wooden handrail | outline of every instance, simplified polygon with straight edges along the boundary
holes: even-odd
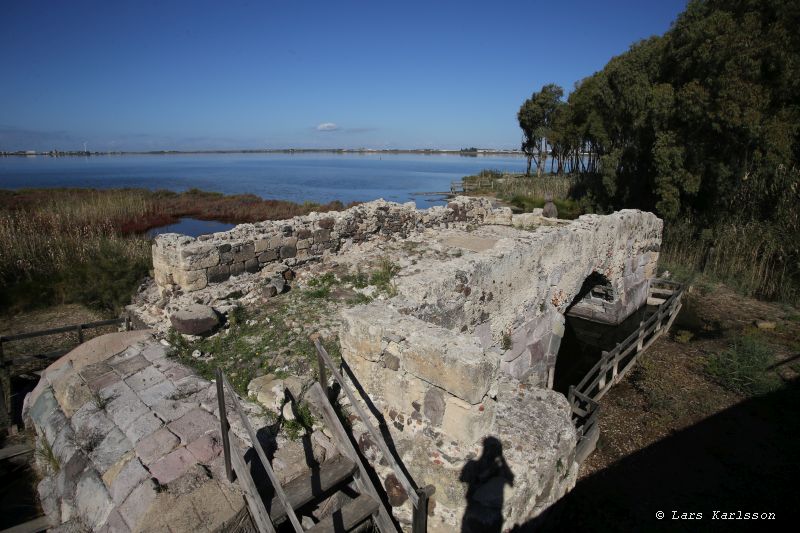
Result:
[[[662,323],[665,318],[669,317],[668,322],[664,331],[668,330],[681,306],[680,302],[683,292],[683,285],[668,280],[654,279],[650,284],[668,284],[676,288],[674,292],[659,306],[658,310],[627,337],[619,343],[609,352],[604,352],[602,357],[575,387],[576,392],[590,396],[595,400],[599,400],[611,386],[621,380],[635,361],[637,355],[619,372],[618,364],[635,349],[638,355],[646,349],[661,335]],[[609,383],[605,383],[605,379],[609,370],[613,370],[614,374]],[[594,395],[589,394],[598,386],[598,392]]]
[[[217,373],[218,379],[222,379],[223,384],[232,394],[234,407],[241,420],[243,425],[249,436],[252,444],[268,476],[276,495],[286,511],[287,516],[293,527],[296,533],[302,533],[303,529],[283,489],[278,480],[250,422],[239,403],[235,390],[230,383],[222,370],[218,369]],[[228,440],[228,447],[223,443],[224,448],[231,449],[228,435],[223,435],[223,438]],[[222,391],[224,403],[224,387]],[[235,460],[237,456],[231,455]]]
[[[320,361],[324,362],[330,370],[332,375],[346,395],[351,404],[362,421],[365,425],[370,435],[377,444],[387,462],[388,462],[398,480],[403,487],[414,507],[417,508],[420,499],[415,488],[398,464],[379,431],[370,423],[367,415],[359,404],[355,396],[345,382],[343,378],[336,368],[328,353],[321,344],[318,338],[314,338],[314,342]],[[328,384],[324,384],[326,388]]]
[[[319,382],[315,382],[307,393],[307,397],[318,406],[328,429],[332,432],[334,438],[339,444],[339,450],[356,465],[358,474],[354,478],[355,483],[362,493],[366,493],[376,501],[379,505],[377,513],[374,517],[378,530],[382,533],[398,532],[387,508],[370,479],[369,474],[354,445],[350,440],[349,436],[333,408],[328,398],[327,393]]]
[[[0,335],[0,343],[26,339],[30,338],[74,331],[79,330],[91,329],[95,328],[123,323],[130,324],[130,317],[117,318],[94,322],[77,324],[44,330],[8,335]]]

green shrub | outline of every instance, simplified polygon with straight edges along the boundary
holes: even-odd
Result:
[[[744,394],[760,394],[774,389],[778,385],[777,376],[768,369],[774,358],[772,350],[768,345],[755,336],[748,335],[736,338],[728,350],[711,356],[706,365],[706,371],[710,377],[727,389]]]

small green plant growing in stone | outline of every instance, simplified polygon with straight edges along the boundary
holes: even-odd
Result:
[[[98,392],[92,392],[91,397],[91,401],[94,406],[97,410],[102,411],[107,407],[109,403],[115,399],[113,395],[106,398],[102,397]]]
[[[292,420],[286,420],[283,426],[286,432],[287,437],[292,440],[296,440],[304,433],[311,431],[314,423],[314,418],[307,403],[302,402],[297,405],[296,414],[296,419]]]
[[[227,313],[227,321],[230,326],[236,326],[244,323],[246,319],[246,312],[244,308],[240,306],[237,306]]]
[[[93,428],[83,428],[73,437],[73,444],[88,455],[103,441],[104,435],[95,429]]]
[[[510,331],[505,331],[502,336],[501,342],[501,346],[503,350],[507,350],[511,349],[512,345],[513,345]]]
[[[364,294],[360,293],[356,293],[356,295],[349,299],[348,302],[349,305],[359,305],[368,303],[372,301],[372,298]]]
[[[330,296],[331,287],[339,282],[336,277],[332,272],[328,272],[319,277],[309,280],[308,286],[312,288],[306,292],[309,297],[322,299]]]
[[[45,469],[49,471],[53,475],[57,474],[60,470],[60,462],[58,458],[55,454],[51,446],[46,437],[43,436],[40,440],[35,451],[35,454],[38,460],[43,464]]]
[[[366,288],[369,284],[369,277],[363,272],[362,272],[359,267],[355,274],[344,276],[343,279],[344,282],[350,283],[356,288]]]
[[[399,267],[387,257],[382,257],[379,262],[376,270],[374,270],[371,276],[371,284],[381,287],[389,284],[391,280],[399,271]]]

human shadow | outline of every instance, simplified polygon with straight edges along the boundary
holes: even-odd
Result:
[[[514,476],[503,455],[502,443],[496,437],[488,436],[483,440],[483,448],[481,456],[466,463],[461,472],[460,481],[468,484],[466,495],[467,504],[462,522],[462,533],[498,533],[502,531],[504,519],[503,515],[504,489],[505,485],[513,486]]]

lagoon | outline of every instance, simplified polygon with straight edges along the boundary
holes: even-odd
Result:
[[[331,153],[227,153],[223,154],[199,154],[105,155],[57,157],[0,157],[0,188],[9,189],[53,187],[168,189],[179,192],[193,188],[230,194],[249,193],[268,199],[326,203],[337,199],[345,203],[381,198],[397,202],[413,201],[421,208],[444,203],[445,197],[423,193],[449,191],[450,182],[487,168],[524,173],[526,160],[522,156],[506,155],[465,156],[449,154]]]

